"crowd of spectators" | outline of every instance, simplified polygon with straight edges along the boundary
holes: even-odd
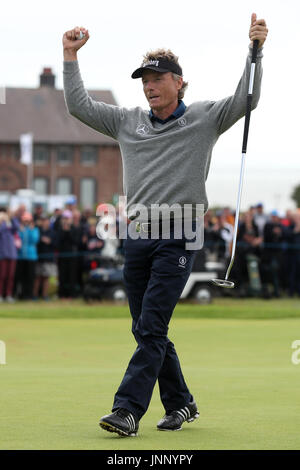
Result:
[[[75,298],[82,295],[85,274],[92,268],[98,266],[103,259],[114,259],[122,253],[122,240],[101,239],[96,232],[98,221],[90,209],[80,212],[76,206],[76,202],[71,202],[62,210],[56,209],[51,216],[44,213],[42,206],[37,206],[31,215],[23,204],[15,212],[10,212],[5,207],[0,208],[0,302],[6,301],[11,303],[17,299],[24,300],[49,299],[49,281],[51,277],[57,279],[57,294],[59,298]],[[102,221],[106,223],[107,216],[105,212]]]
[[[241,214],[239,221],[235,259],[231,273],[231,277],[242,294],[247,295],[251,289],[249,289],[251,273],[250,264],[255,261],[256,271],[255,273],[259,279],[259,283],[262,296],[267,298],[285,295],[292,297],[296,294],[300,297],[300,209],[293,211],[287,210],[283,217],[274,209],[269,215],[264,212],[263,204],[259,203],[255,206],[251,206],[245,213]],[[205,241],[204,248],[218,260],[224,260],[227,264],[230,259],[234,220],[234,215],[228,207],[214,214],[209,210],[205,216]]]
[[[28,300],[41,298],[45,300],[49,299],[49,278],[57,279],[57,294],[60,299],[81,297],[86,276],[91,269],[100,265],[104,258],[114,259],[122,254],[122,240],[102,238],[96,230],[98,220],[89,208],[80,213],[74,201],[62,209],[57,209],[50,215],[45,214],[42,206],[35,207],[31,215],[22,204],[16,211],[12,212],[0,207],[0,301],[14,302],[15,299]],[[248,292],[250,278],[249,263],[255,259],[263,297],[287,295],[291,296],[300,295],[300,211],[287,211],[284,217],[280,216],[276,210],[267,215],[262,204],[258,204],[240,215],[235,262],[231,274],[240,292]],[[224,262],[224,267],[230,259],[234,227],[234,213],[226,207],[216,211],[209,210],[204,217],[204,250],[207,259]],[[118,224],[120,215],[117,210],[116,215]],[[108,215],[104,215],[107,219],[107,225],[110,221]]]

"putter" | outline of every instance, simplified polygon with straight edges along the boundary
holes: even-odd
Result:
[[[221,287],[230,288],[234,288],[234,282],[228,280],[231,269],[233,265],[235,255],[238,224],[240,208],[241,196],[243,183],[244,173],[244,166],[247,147],[248,136],[251,112],[252,97],[256,63],[259,40],[254,40],[253,45],[251,64],[248,93],[247,98],[247,106],[245,118],[243,138],[242,151],[242,156],[240,174],[238,193],[234,227],[233,242],[231,257],[229,265],[224,280],[220,279],[212,279],[211,282],[215,285]]]

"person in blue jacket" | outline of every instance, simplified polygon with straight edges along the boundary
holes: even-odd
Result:
[[[39,241],[40,235],[39,229],[34,224],[32,215],[28,212],[25,212],[22,216],[19,233],[21,240],[21,247],[18,251],[17,278],[17,292],[20,299],[29,300],[33,298],[33,288],[35,276],[35,268],[38,257],[37,250],[37,245]]]

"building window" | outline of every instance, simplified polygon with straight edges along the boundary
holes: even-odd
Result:
[[[47,178],[43,177],[35,177],[33,181],[33,188],[35,192],[39,195],[44,195],[48,194],[48,182]]]
[[[34,162],[35,165],[47,165],[49,162],[49,148],[45,145],[34,145],[34,150],[33,154]]]
[[[59,195],[68,195],[72,194],[72,182],[71,178],[65,177],[61,177],[56,180],[56,193]]]
[[[72,164],[73,162],[73,150],[71,146],[59,146],[57,149],[57,163],[62,166],[67,166]]]
[[[96,165],[97,161],[97,147],[93,146],[83,146],[81,147],[80,160],[82,165],[85,166],[92,166]]]
[[[80,182],[80,203],[83,208],[88,207],[92,208],[93,206],[96,202],[96,182],[94,178],[82,178]]]

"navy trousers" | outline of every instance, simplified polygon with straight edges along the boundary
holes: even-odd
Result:
[[[182,408],[188,404],[193,398],[185,382],[174,345],[168,338],[168,326],[174,309],[187,281],[191,271],[196,252],[195,250],[187,250],[185,245],[188,240],[183,235],[182,239],[175,239],[173,231],[169,240],[162,239],[161,234],[159,239],[138,239],[126,238],[124,245],[125,262],[124,269],[124,281],[127,292],[130,311],[132,316],[132,331],[137,343],[137,347],[129,363],[123,379],[114,398],[112,412],[118,408],[125,408],[131,412],[139,419],[143,416],[149,405],[155,384],[158,379],[161,400],[166,412]]]

